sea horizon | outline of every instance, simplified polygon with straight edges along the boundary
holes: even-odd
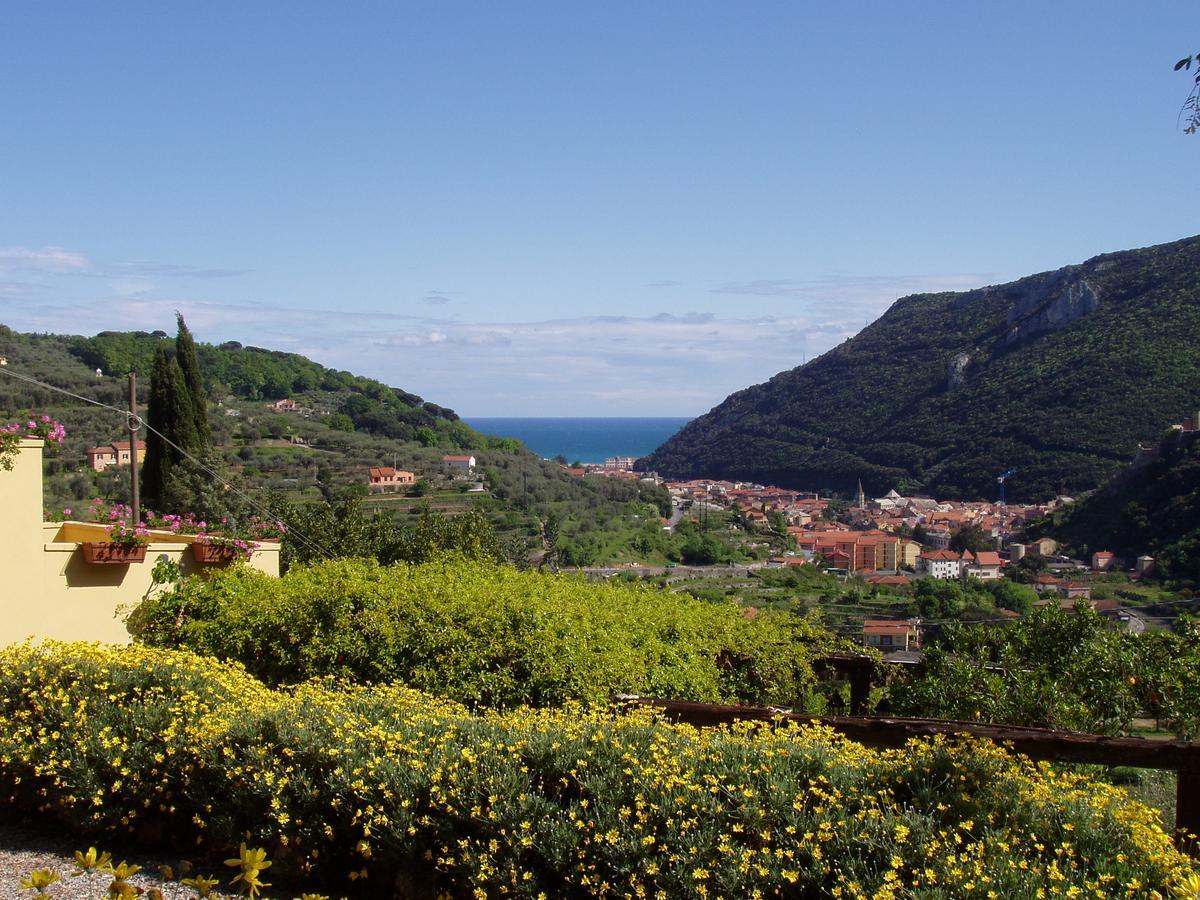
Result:
[[[641,457],[649,454],[690,421],[694,417],[638,417],[616,416],[566,417],[484,417],[462,416],[463,421],[478,431],[498,437],[511,437],[520,440],[533,452],[544,458],[563,457],[570,463],[600,464],[607,458],[621,456]]]

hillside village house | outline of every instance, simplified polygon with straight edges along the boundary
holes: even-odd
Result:
[[[962,561],[959,554],[947,549],[940,549],[920,553],[917,570],[919,574],[925,574],[936,579],[954,579],[959,578],[961,573]]]
[[[415,473],[404,470],[398,470],[392,467],[372,467],[369,469],[368,488],[369,492],[377,492],[381,493],[399,491],[406,487],[410,487],[415,484]]]
[[[981,551],[975,554],[968,550],[962,554],[960,572],[963,577],[970,577],[982,580],[995,580],[1001,578],[1001,570],[1003,563],[999,553],[995,551]]]
[[[300,405],[293,399],[289,398],[285,398],[268,405],[274,412],[293,413],[307,416],[312,413],[312,409]]]
[[[130,441],[118,441],[109,445],[90,448],[86,451],[88,466],[96,471],[103,471],[111,465],[129,465],[131,457]],[[145,441],[138,440],[136,444],[137,459],[139,463],[144,462],[146,450]]]
[[[0,595],[0,646],[34,638],[128,643],[129,637],[122,618],[151,589],[153,565],[162,558],[179,562],[185,575],[201,569],[189,549],[194,536],[152,531],[144,561],[102,565],[85,562],[84,542],[104,542],[109,535],[101,524],[75,522],[43,522],[42,468],[42,440],[21,440],[12,471],[0,469],[0,569],[6,581]],[[279,575],[279,545],[268,541],[252,554],[247,564],[271,575]]]
[[[919,620],[912,619],[904,621],[890,620],[866,619],[863,626],[862,640],[865,645],[887,652],[895,650],[913,650],[919,648]]]
[[[879,531],[869,532],[841,531],[820,531],[801,529],[789,529],[800,549],[823,556],[829,564],[839,568],[847,568],[860,573],[867,573],[879,571],[897,571],[903,568],[911,568],[916,564],[919,546],[913,541]],[[832,560],[838,554],[846,560],[846,566],[839,565]]]
[[[476,460],[474,456],[470,455],[447,455],[442,457],[442,462],[456,474],[461,475],[470,475],[476,464]]]

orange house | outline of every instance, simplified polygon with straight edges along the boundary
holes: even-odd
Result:
[[[396,469],[392,467],[371,467],[369,471],[369,481],[368,488],[369,492],[383,492],[398,491],[405,487],[415,484],[415,474],[409,471]]]

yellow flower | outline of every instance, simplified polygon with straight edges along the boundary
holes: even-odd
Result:
[[[132,865],[123,861],[114,868],[110,866],[110,870],[113,873],[115,880],[124,881],[139,871],[141,867],[137,865]]]
[[[20,888],[28,890],[34,890],[40,895],[46,894],[46,888],[50,885],[60,880],[58,874],[48,869],[41,869],[31,872],[27,879],[21,883]]]
[[[76,875],[81,875],[93,871],[108,872],[112,871],[112,861],[111,854],[107,852],[99,853],[95,847],[90,847],[85,855],[80,851],[74,851],[76,866]]]
[[[261,889],[271,885],[259,880],[259,873],[272,865],[266,858],[266,850],[261,848],[248,849],[243,841],[239,849],[239,857],[226,860],[224,865],[242,869],[231,881],[231,885],[242,881],[242,887],[251,898],[257,897]]]
[[[219,882],[216,878],[212,878],[200,875],[194,877],[182,879],[181,883],[194,889],[200,898],[209,898],[212,892]]]
[[[1183,879],[1175,886],[1174,890],[1176,897],[1182,900],[1197,900],[1200,896],[1200,874],[1193,872]]]

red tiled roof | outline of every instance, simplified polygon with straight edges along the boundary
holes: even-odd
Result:
[[[880,585],[886,585],[901,586],[909,583],[910,579],[902,575],[874,575],[866,579],[868,583]]]
[[[927,551],[920,554],[920,558],[931,561],[960,561],[960,557],[952,551],[944,549],[937,549],[939,550]]]
[[[914,630],[914,626],[907,622],[887,620],[865,620],[863,628],[863,635],[906,635]]]

